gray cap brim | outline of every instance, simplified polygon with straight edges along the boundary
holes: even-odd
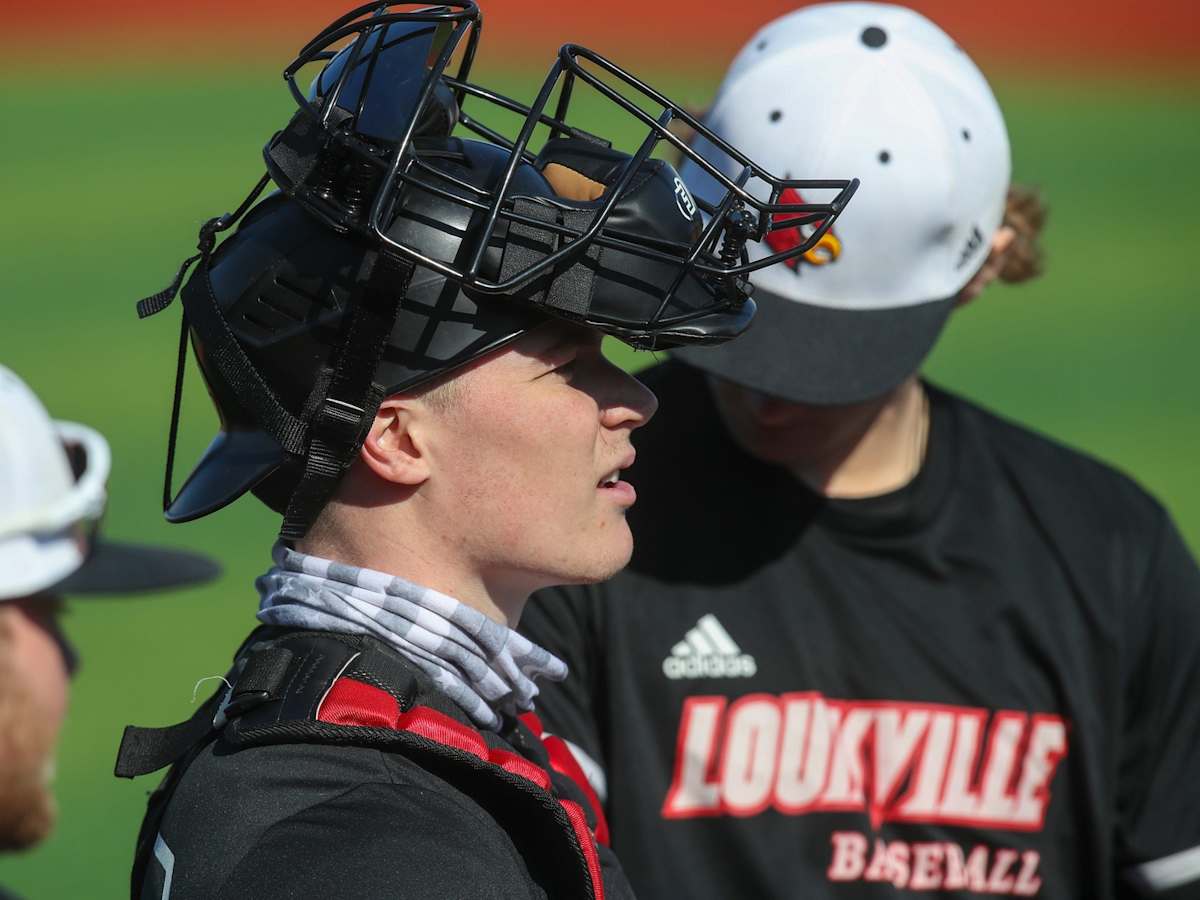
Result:
[[[841,405],[862,402],[882,395],[918,370],[940,333],[954,305],[953,299],[879,310],[832,309],[781,298],[759,288],[753,296],[758,304],[757,319],[746,333],[730,343],[710,348],[683,348],[672,351],[673,356],[701,370],[746,387],[792,402],[819,405]]]

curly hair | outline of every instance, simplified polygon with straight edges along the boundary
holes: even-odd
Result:
[[[1019,283],[1036,277],[1042,273],[1044,266],[1044,252],[1041,243],[1041,234],[1047,219],[1048,211],[1039,189],[1028,185],[1014,184],[1009,187],[1002,224],[1013,229],[1015,236],[1013,243],[1006,255],[1004,264],[998,278],[1007,283]]]

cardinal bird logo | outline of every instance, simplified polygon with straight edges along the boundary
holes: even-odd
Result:
[[[804,253],[786,260],[785,265],[798,273],[802,261],[814,266],[822,266],[836,261],[841,255],[842,243],[832,228],[823,234],[814,246]],[[802,224],[789,228],[782,228],[769,232],[765,240],[773,252],[783,252],[794,249],[809,239],[823,225],[824,219]],[[792,188],[787,188],[781,193],[780,202],[789,204],[806,202],[800,193]],[[798,213],[784,213],[773,217],[776,223],[803,217]]]

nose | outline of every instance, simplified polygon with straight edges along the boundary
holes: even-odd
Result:
[[[652,391],[636,379],[613,364],[605,361],[607,385],[601,411],[601,424],[606,428],[615,429],[623,427],[633,429],[640,428],[652,418],[658,407],[658,399]]]
[[[718,401],[739,412],[741,416],[757,425],[769,427],[787,424],[797,415],[798,405],[762,392],[726,381],[717,381],[715,385]]]
[[[772,427],[786,424],[797,415],[797,405],[781,399],[754,391],[746,390],[745,395],[746,405],[754,419],[761,425]]]

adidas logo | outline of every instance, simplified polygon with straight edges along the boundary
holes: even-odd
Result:
[[[669,679],[753,677],[756,673],[757,665],[753,656],[744,653],[713,614],[705,614],[686,634],[683,640],[674,645],[662,665],[663,672]]]

